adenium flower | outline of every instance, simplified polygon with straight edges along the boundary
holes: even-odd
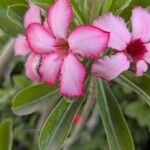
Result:
[[[59,91],[63,94],[69,96],[80,96],[84,95],[84,82],[86,74],[86,70],[83,64],[79,60],[78,55],[87,58],[95,58],[99,56],[107,46],[108,43],[109,33],[102,30],[96,27],[89,25],[84,25],[80,26],[75,29],[69,34],[69,26],[71,22],[72,16],[72,8],[68,0],[57,0],[54,5],[49,8],[48,13],[43,24],[42,23],[40,17],[40,10],[36,5],[31,5],[25,16],[24,23],[26,30],[26,36],[20,35],[17,37],[15,46],[16,54],[22,54],[20,55],[30,54],[27,61],[26,66],[26,73],[29,78],[34,81],[39,82],[44,82],[48,84],[54,84],[58,80],[60,80]]]
[[[130,66],[133,67],[132,69],[136,76],[142,76],[145,71],[147,71],[148,67],[148,63],[150,63],[150,11],[149,13],[146,9],[139,7],[135,7],[132,11],[131,21],[132,27],[132,33],[129,32],[124,21],[121,17],[117,16],[115,16],[111,13],[105,14],[94,21],[93,25],[102,29],[110,32],[109,47],[113,49],[114,49],[115,54],[114,55],[106,56],[101,59],[96,60],[92,67],[92,72],[97,76],[103,78],[107,80],[111,80],[115,78],[121,73],[129,69]]]

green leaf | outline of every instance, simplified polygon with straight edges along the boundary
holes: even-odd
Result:
[[[104,4],[103,5],[103,12],[108,12],[110,11],[116,14],[116,15],[120,15],[120,14],[127,19],[127,21],[129,20],[129,16],[130,16],[132,15],[128,12],[131,12],[131,8],[132,9],[134,5],[133,2],[135,0],[105,0]]]
[[[9,120],[4,120],[0,125],[0,149],[3,150],[12,150],[12,143],[13,139],[12,130],[12,122]]]
[[[121,17],[122,15],[124,19],[125,18],[127,22],[130,18],[131,16],[132,9],[137,6],[147,7],[150,6],[150,0],[132,0],[130,4],[130,5],[125,9],[126,10],[121,13]]]
[[[74,13],[78,20],[79,20],[80,24],[84,24],[85,23],[85,19],[82,12],[80,10],[76,2],[74,1],[76,0],[70,0],[70,2],[72,5]]]
[[[26,0],[1,0],[0,3],[1,6],[7,8],[8,6],[12,6],[21,4],[22,5],[26,5],[27,4]]]
[[[9,40],[9,36],[5,34],[4,34],[0,36],[0,52],[3,52],[1,51],[4,46],[8,41]]]
[[[30,0],[37,5],[45,10],[47,10],[49,6],[55,2],[55,0]]]
[[[20,89],[18,90],[22,89],[26,88],[26,87],[31,85],[31,81],[24,75],[21,74],[13,76],[13,81],[16,89]]]
[[[50,4],[54,3],[55,0],[31,0],[32,2],[40,4]]]
[[[17,17],[15,18],[11,19],[9,15],[8,17],[8,12],[7,8],[5,8],[1,6],[0,7],[0,28],[6,33],[11,36],[15,36],[20,33],[23,33],[23,28],[18,17],[17,16],[17,15],[14,11],[10,10],[9,9],[9,14],[12,14],[10,15]]]
[[[141,0],[143,1],[139,0],[115,0],[114,3],[111,8],[111,11],[116,12],[114,13],[119,14],[124,17],[127,22],[129,20],[131,16],[131,12],[134,7],[139,6],[146,7],[150,6],[150,4],[148,0]]]
[[[1,0],[0,3],[0,20],[1,20],[0,24],[0,28],[6,33],[11,36],[14,36],[21,32],[23,32],[22,22],[23,20],[23,16],[25,12],[27,4],[26,0],[14,0],[16,1],[8,0]]]
[[[117,7],[115,13],[114,11],[115,15],[119,15],[120,14],[127,8],[129,8],[127,7],[131,4],[132,0],[127,0],[127,1],[120,5],[117,6],[119,6],[118,10]],[[116,2],[116,1],[115,0],[115,2]],[[114,6],[114,5],[113,4],[113,6]],[[121,6],[121,7],[120,8],[120,6]]]
[[[99,109],[104,127],[106,134],[110,150],[134,150],[134,147],[132,138],[126,122],[123,116],[120,108],[118,103],[117,103],[116,99],[107,83],[100,80],[97,80],[97,97],[99,108]]]
[[[4,88],[6,89],[1,89],[0,92],[0,105],[2,103],[6,103],[7,100],[11,93],[10,89],[8,89]],[[9,94],[8,95],[8,93],[9,93]]]
[[[118,14],[119,14],[125,10],[131,3],[133,0],[114,0],[113,2],[113,6],[112,4],[110,10],[115,13]]]
[[[102,0],[93,0],[95,1],[91,0],[85,0],[84,7],[84,13],[88,24],[89,23],[90,23],[99,16],[101,7],[102,5]]]
[[[131,89],[135,92],[149,105],[150,105],[150,90],[149,92],[150,86],[150,79],[149,77],[145,75],[141,77],[137,77],[139,78],[132,76],[134,75],[128,74],[125,75],[127,76],[121,75],[119,76],[118,79],[115,80],[117,83],[127,87]]]
[[[16,19],[14,15],[15,14],[17,18],[21,21],[23,21],[23,17],[26,11],[27,7],[28,4],[26,0],[14,0],[16,1],[8,0],[1,0],[0,4],[3,8],[7,9],[7,14],[9,19],[10,17],[13,21],[14,20]],[[11,11],[15,12],[12,14]]]
[[[50,87],[44,84],[36,84],[38,85],[33,85],[23,90],[14,97],[13,101],[13,105],[12,107],[14,111],[17,115],[24,115],[32,113],[40,109],[40,104],[41,104],[43,100],[50,100],[52,101],[56,99],[60,96],[58,92],[57,91],[57,86],[52,86]]]
[[[125,108],[125,112],[128,116],[133,118],[137,120],[139,125],[142,127],[148,127],[148,128],[150,132],[150,114],[149,116],[150,112],[150,107],[147,105],[142,101],[138,100],[139,101],[135,101],[128,104]]]
[[[114,0],[105,0],[102,8],[102,12],[109,12],[110,9],[112,5],[113,2],[114,4]]]
[[[134,5],[139,5],[144,7],[148,7],[150,4],[148,0],[141,0],[143,1],[139,0],[133,0]]]
[[[79,98],[74,102],[68,103],[66,99],[64,98],[63,98],[53,111],[50,114],[41,131],[41,133],[39,139],[39,148],[42,150],[51,149],[55,149],[59,150],[63,144],[69,133],[72,125],[72,121],[73,117],[78,110],[85,99],[85,97],[83,98]]]

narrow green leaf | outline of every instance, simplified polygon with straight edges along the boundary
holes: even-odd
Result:
[[[23,32],[23,28],[22,26],[23,20],[23,16],[26,10],[27,2],[26,0],[14,0],[16,1],[8,0],[1,0],[0,3],[0,21],[1,19],[0,27],[4,32],[11,36],[14,36],[21,32]]]
[[[0,125],[0,150],[12,150],[12,143],[13,139],[12,128],[12,122],[9,120],[4,120]]]
[[[125,10],[121,12],[121,16],[123,16],[123,18],[127,21],[130,19],[131,15],[132,9],[137,6],[146,7],[150,6],[150,4],[148,0],[141,0],[143,1],[139,0],[132,0],[129,6],[125,9],[123,9]],[[123,1],[125,0],[120,0],[122,1],[118,0],[118,3],[123,3],[118,7],[114,6],[116,7],[115,10],[116,11],[122,7],[120,6],[124,6],[122,5],[126,4],[127,0]]]
[[[143,1],[139,0],[133,0],[133,4],[136,5],[140,5],[144,7],[148,7],[150,4],[148,0],[141,0]]]
[[[110,150],[134,150],[134,147],[132,138],[126,122],[123,116],[120,108],[118,103],[117,103],[116,99],[107,83],[100,80],[98,80],[97,83],[97,98],[100,112],[102,120],[105,130]]]
[[[106,0],[104,4],[104,12],[106,12],[110,11],[117,15],[120,15],[124,17],[122,18],[124,18],[128,21],[131,15],[131,9],[133,8],[134,4],[134,0]]]
[[[117,14],[119,14],[125,10],[130,4],[133,0],[114,0],[113,3],[113,4],[110,9],[111,11]]]
[[[80,22],[80,24],[84,24],[85,23],[85,19],[82,12],[80,10],[76,2],[74,1],[76,0],[70,0],[70,2],[72,5],[74,13],[77,18]]]
[[[7,42],[8,42],[9,38],[9,36],[5,34],[1,36],[0,37],[0,52],[2,52],[2,49]]]
[[[52,86],[50,87],[44,84],[39,84],[37,85],[33,85],[23,90],[14,97],[13,101],[13,105],[12,107],[14,111],[17,115],[24,115],[29,114],[39,109],[40,107],[40,102],[41,104],[43,100],[51,100],[51,101],[56,99],[60,96],[58,92],[57,91],[57,86]]]
[[[112,3],[115,3],[113,1],[115,0],[105,0],[103,5],[102,10],[104,12],[109,12],[109,11],[111,7]]]
[[[0,3],[1,6],[7,8],[8,6],[12,6],[20,4],[25,5],[27,4],[27,1],[25,0],[1,0]]]
[[[23,23],[24,19],[23,21],[25,13],[27,10],[28,6],[27,5],[23,5],[19,4],[21,5],[10,6],[7,8],[7,12],[8,18],[10,18],[12,20],[16,20],[16,17],[19,22],[17,23],[21,23],[22,27],[23,25]],[[13,10],[14,14],[11,13]]]
[[[127,0],[119,9],[114,12],[115,15],[119,15],[130,5],[133,0]]]
[[[31,0],[32,2],[42,4],[46,4],[50,5],[50,4],[54,3],[55,0]]]
[[[131,89],[135,92],[149,105],[150,105],[150,90],[149,92],[150,86],[150,78],[148,76],[144,75],[144,76],[140,78],[139,76],[139,78],[132,76],[126,74],[126,76],[122,75],[121,75],[115,80],[117,83],[127,87]]]
[[[85,0],[74,0],[77,1],[78,7],[79,5],[80,10],[83,10]]]
[[[20,33],[23,33],[23,28],[18,18],[15,18],[13,19],[8,16],[8,10],[5,8],[1,6],[0,7],[0,28],[6,33],[11,36],[15,36]],[[11,10],[9,10],[9,14],[11,13],[12,16],[17,16],[15,12]]]
[[[99,16],[101,7],[102,5],[102,0],[93,0],[95,1],[91,0],[85,0],[84,7],[84,13],[88,24],[89,23],[90,23]]]
[[[74,102],[68,103],[66,99],[64,97],[61,101],[51,113],[49,116],[42,129],[41,132],[39,139],[39,148],[42,150],[51,149],[55,149],[59,150],[63,144],[69,133],[72,125],[72,121],[73,117],[85,99],[85,97],[83,98],[79,98]]]
[[[51,4],[52,4],[56,1],[54,0],[31,0],[31,2],[32,2],[45,10],[47,10]]]

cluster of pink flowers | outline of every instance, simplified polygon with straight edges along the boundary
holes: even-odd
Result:
[[[72,8],[68,0],[57,0],[49,9],[44,21],[42,22],[40,9],[37,5],[30,4],[30,7],[26,13],[24,19],[24,24],[26,31],[25,35],[18,35],[15,41],[14,47],[16,55],[29,56],[25,65],[26,74],[30,79],[36,82],[43,82],[49,84],[49,85],[54,84],[59,80],[59,90],[62,94],[73,97],[74,96],[84,96],[84,84],[86,76],[86,68],[82,62],[83,58],[94,59],[94,62],[92,66],[91,71],[94,75],[109,81],[115,79],[120,74],[130,68],[137,76],[141,76],[148,68],[147,63],[150,63],[150,13],[146,10],[140,7],[137,7],[133,9],[131,20],[132,26],[132,35],[128,30],[124,21],[121,17],[115,16],[111,13],[105,14],[94,21],[92,25],[82,25],[77,27],[72,31],[69,30],[69,26],[72,20]],[[113,55],[107,56],[103,56],[103,53],[108,47],[113,49]]]

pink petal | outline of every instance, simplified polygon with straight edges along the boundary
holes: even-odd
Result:
[[[147,10],[141,7],[135,7],[132,11],[132,15],[131,19],[132,23],[132,27],[133,39],[139,39],[139,38],[143,40],[144,42],[148,42],[150,39],[150,12]]]
[[[147,51],[144,56],[144,60],[148,63],[150,64],[150,43],[149,43],[145,45],[147,50]]]
[[[110,47],[117,50],[121,51],[125,49],[127,44],[130,42],[131,38],[131,36],[124,21],[121,17],[117,16],[115,16],[111,13],[107,14],[105,14],[93,22],[93,26],[94,24],[95,26],[100,28],[106,31],[110,32],[110,34],[109,47]]]
[[[96,76],[104,79],[109,81],[114,79],[123,72],[127,70],[128,70],[129,66],[129,61],[124,53],[117,53],[117,54],[109,56],[105,56],[103,59],[99,59],[95,61],[95,62],[92,66],[92,73]]]
[[[58,79],[62,63],[62,59],[59,59],[57,55],[53,53],[54,54],[47,55],[42,61],[39,72],[40,72],[41,76],[41,80],[47,83],[48,84],[54,84]]]
[[[64,94],[65,95],[73,97],[74,96],[83,96],[84,94],[84,83],[86,72],[84,65],[80,63],[78,59],[72,54],[70,53],[65,59],[62,65],[61,71],[61,75],[60,80],[61,80],[60,87],[60,92]]]
[[[72,16],[72,10],[71,6],[69,2],[69,0],[57,0],[53,6],[51,7],[50,8],[48,12],[48,22],[50,26],[52,31],[56,38],[60,38],[65,39],[67,38],[68,27],[71,22]]]
[[[148,66],[146,62],[142,60],[140,62],[139,60],[136,64],[136,68],[135,72],[136,76],[142,76],[144,72],[146,72],[148,68]]]
[[[108,44],[109,37],[109,33],[99,29],[99,28],[92,26],[79,26],[81,27],[77,27],[70,35],[68,39],[69,46],[71,50],[75,53],[79,54],[84,57],[89,57],[93,58],[98,56],[107,48]]]
[[[39,54],[31,53],[28,58],[26,64],[25,63],[26,74],[28,77],[30,79],[36,82],[39,82],[40,81],[40,77],[39,70],[41,59],[42,59],[40,55]]]
[[[27,41],[26,42],[26,37],[25,36],[20,34],[20,35],[17,36],[15,40],[14,46],[15,54],[17,55],[24,56],[30,53],[31,51]]]
[[[37,53],[49,53],[53,51],[53,48],[55,41],[53,38],[41,24],[37,23],[32,23],[34,24],[30,24],[27,29],[27,41],[28,41],[31,48],[31,49]]]
[[[29,24],[34,23],[41,23],[40,8],[37,6],[33,4],[30,4],[30,6],[26,13],[24,17],[24,24],[25,28],[27,28]]]
[[[44,23],[43,24],[45,28],[49,33],[53,38],[54,36],[49,26],[47,19],[47,18],[46,16]]]

